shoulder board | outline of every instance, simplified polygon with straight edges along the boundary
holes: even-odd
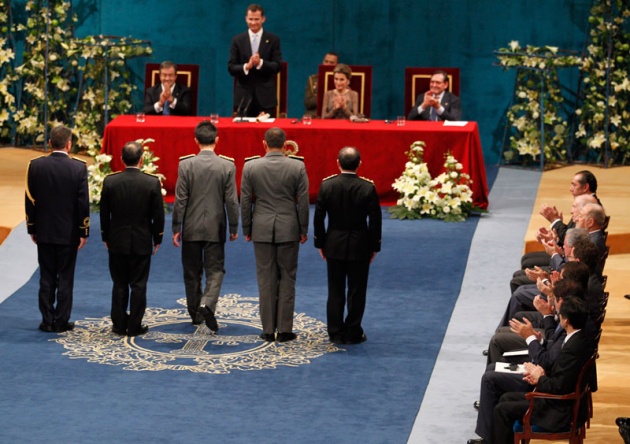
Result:
[[[361,179],[370,183],[374,185],[374,181],[365,177],[361,176],[359,176],[360,178]]]
[[[72,159],[83,163],[84,164],[86,164],[86,161],[82,159],[75,157],[71,157]]]
[[[262,157],[259,155],[254,156],[248,157],[244,159],[244,162],[248,162],[248,161],[256,159]]]
[[[217,156],[223,159],[227,160],[234,163],[235,161],[235,159],[227,156],[221,155]]]
[[[304,162],[304,157],[302,156],[290,155],[287,157],[294,159],[299,160],[303,162]]]
[[[142,173],[143,173],[150,176],[155,178],[159,180],[159,176],[155,174],[142,171]]]
[[[30,160],[29,162],[31,162],[38,159],[45,157],[47,157],[47,155],[42,155],[40,156],[39,156]]]
[[[188,155],[182,156],[179,158],[179,162],[180,161],[190,158],[195,157],[195,154],[190,154]]]
[[[322,178],[322,182],[338,176],[338,174],[334,174],[332,175],[331,175],[323,179]]]
[[[106,178],[107,177],[114,175],[120,174],[123,171],[115,171],[117,172],[114,172],[107,174]]]

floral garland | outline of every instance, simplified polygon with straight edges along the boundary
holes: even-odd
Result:
[[[16,78],[11,62],[15,57],[15,51],[12,49],[9,38],[9,31],[12,26],[10,21],[11,3],[9,0],[2,0],[0,3],[0,104],[3,104],[0,108],[0,141],[9,140],[11,133],[11,114],[16,111],[15,102],[15,96],[11,91]]]
[[[591,25],[590,42],[580,68],[583,74],[583,86],[581,107],[576,112],[581,120],[575,134],[582,152],[594,151],[598,161],[606,160],[608,165],[617,164],[626,164],[630,159],[630,35],[629,28],[630,6],[626,0],[597,0],[591,10],[589,21]],[[610,148],[610,157],[603,155]]]
[[[106,176],[112,173],[111,165],[112,155],[100,154],[94,157],[94,163],[88,167],[88,180],[90,207],[92,212],[99,212],[102,192],[103,182]],[[166,179],[165,175],[158,173],[159,168],[156,163],[160,158],[155,156],[148,145],[156,141],[149,138],[147,139],[139,139],[135,141],[143,146],[143,162],[140,168],[143,172],[154,175],[159,178],[161,185]],[[164,197],[166,195],[166,191],[162,186],[161,192]]]
[[[417,141],[410,146],[410,150],[405,153],[408,157],[403,174],[395,180],[392,187],[401,194],[396,205],[388,209],[392,218],[405,219],[420,219],[424,217],[444,220],[448,222],[457,222],[464,221],[473,209],[471,184],[473,183],[468,174],[462,173],[463,167],[450,153],[445,154],[444,172],[434,179],[432,179],[427,166],[423,161],[425,142]]]
[[[527,46],[523,49],[517,41],[511,41],[508,48],[500,48],[496,53],[500,65],[506,69],[517,68],[516,90],[513,103],[507,113],[508,126],[510,130],[510,148],[503,153],[506,161],[511,162],[519,159],[528,162],[541,154],[541,124],[544,131],[544,153],[546,164],[566,159],[567,132],[567,120],[561,114],[561,107],[564,102],[556,69],[566,67],[577,66],[580,61],[579,57],[560,53],[558,48],[549,46],[541,47]],[[544,115],[541,120],[541,93]],[[544,82],[544,91],[541,91],[541,82]]]
[[[0,16],[0,68],[4,74],[0,83],[0,99],[9,107],[0,114],[0,138],[9,135],[4,129],[6,121],[12,121],[15,128],[15,144],[43,143],[45,116],[50,127],[63,123],[71,127],[77,139],[76,148],[94,157],[99,153],[104,129],[105,89],[108,93],[107,107],[111,117],[128,112],[132,107],[131,96],[136,87],[126,63],[129,58],[152,54],[150,42],[131,38],[92,36],[81,39],[74,39],[74,24],[79,20],[72,12],[72,2],[65,0],[28,0],[24,7],[27,16],[25,22],[14,25],[10,24],[10,5],[6,9],[3,1]],[[15,59],[15,54],[4,39],[5,30],[11,43],[14,38],[24,41],[23,63],[13,69],[9,63]],[[10,90],[21,91],[14,96],[10,94]],[[106,68],[108,85],[104,84]],[[44,116],[44,109],[48,110],[48,115]]]

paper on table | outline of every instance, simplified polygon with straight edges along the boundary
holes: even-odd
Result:
[[[501,362],[496,362],[495,365],[495,371],[497,372],[506,373],[519,374],[523,374],[525,373],[525,369],[523,364],[518,364],[516,370],[510,370],[509,366],[511,365],[509,363]]]
[[[241,121],[248,122],[256,122],[271,123],[275,121],[275,118],[267,118],[263,120],[260,119],[256,117],[234,117],[232,122],[237,122]]]
[[[469,121],[451,121],[445,120],[443,124],[443,126],[456,126],[461,127],[465,126],[468,122]]]

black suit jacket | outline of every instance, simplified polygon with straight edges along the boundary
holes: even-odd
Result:
[[[445,91],[440,102],[444,108],[444,112],[438,116],[438,121],[450,120],[455,121],[461,120],[461,106],[459,97],[447,91]],[[409,113],[407,119],[410,120],[430,120],[430,108],[424,109],[422,113],[418,113],[418,107],[424,102],[424,94],[418,96],[415,104]]]
[[[326,257],[332,259],[353,261],[369,258],[373,253],[381,250],[381,232],[382,218],[379,200],[373,183],[354,174],[343,173],[323,180],[317,198],[314,217],[314,238],[315,247],[323,249]],[[326,230],[324,221],[328,214],[328,226]]]
[[[191,95],[190,90],[187,86],[176,83],[172,94],[177,100],[175,108],[171,110],[171,115],[187,116],[191,114]],[[145,91],[144,105],[143,110],[146,115],[163,115],[163,113],[157,113],[155,110],[154,104],[159,101],[162,90],[161,82]]]
[[[87,180],[87,170],[84,162],[70,157],[62,152],[53,152],[52,154],[32,160],[27,167],[27,174],[25,202],[27,229],[28,233],[36,236],[38,242],[62,245],[78,245],[80,236],[85,238],[89,236],[90,219],[89,214],[89,196]]]
[[[102,240],[108,244],[108,248],[111,253],[144,255],[152,253],[153,245],[161,244],[164,230],[164,209],[160,183],[157,177],[144,173],[136,168],[128,168],[122,172],[112,174],[106,177],[103,184],[100,206],[100,216]]]
[[[249,33],[245,32],[234,36],[231,43],[228,65],[228,71],[236,80],[234,91],[234,107],[235,111],[239,106],[245,107],[250,100],[255,95],[262,108],[272,108],[277,105],[275,75],[281,70],[282,56],[279,37],[268,32],[263,29],[258,51],[263,63],[262,69],[252,68],[246,76],[244,72],[243,65],[247,64],[252,54]]]
[[[578,376],[582,368],[594,352],[594,346],[582,329],[570,337],[561,349],[549,375],[540,377],[537,387],[537,391],[555,394],[568,394],[575,390]],[[535,400],[535,406],[531,422],[548,430],[558,430],[569,423],[571,416],[572,402],[543,399]]]

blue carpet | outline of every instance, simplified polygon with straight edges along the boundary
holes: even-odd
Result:
[[[0,352],[3,362],[0,372],[0,429],[4,442],[180,442],[198,440],[206,442],[317,443],[406,443],[422,400],[460,288],[478,218],[455,224],[428,220],[416,221],[390,220],[384,210],[383,249],[372,266],[364,326],[369,339],[362,345],[329,347],[324,333],[326,290],[325,264],[312,245],[312,233],[301,250],[297,285],[296,314],[307,327],[296,342],[270,345],[209,342],[201,354],[221,353],[230,346],[234,357],[258,347],[254,362],[237,369],[238,361],[225,364],[225,373],[195,370],[195,358],[184,359],[181,370],[159,367],[141,371],[130,370],[136,361],[121,363],[110,355],[108,365],[97,363],[104,358],[93,351],[94,344],[113,344],[150,362],[180,346],[158,337],[126,341],[107,333],[110,298],[110,285],[106,251],[99,239],[98,217],[93,218],[92,237],[78,259],[73,317],[77,322],[77,330],[59,336],[38,332],[37,287],[38,274],[0,305]],[[179,251],[170,244],[170,216],[164,244],[152,261],[148,306],[154,311],[166,311],[181,321],[153,327],[149,333],[194,335],[195,329],[185,318],[184,308],[177,300],[184,297]],[[241,238],[226,245],[226,276],[221,294],[237,294],[245,305],[257,296],[252,245]],[[221,318],[218,312],[219,323],[227,322],[219,333],[229,332],[245,339],[260,332],[250,323]],[[300,352],[313,352],[313,356],[302,360]],[[74,343],[72,354],[61,342]],[[278,365],[268,363],[271,355]]]

